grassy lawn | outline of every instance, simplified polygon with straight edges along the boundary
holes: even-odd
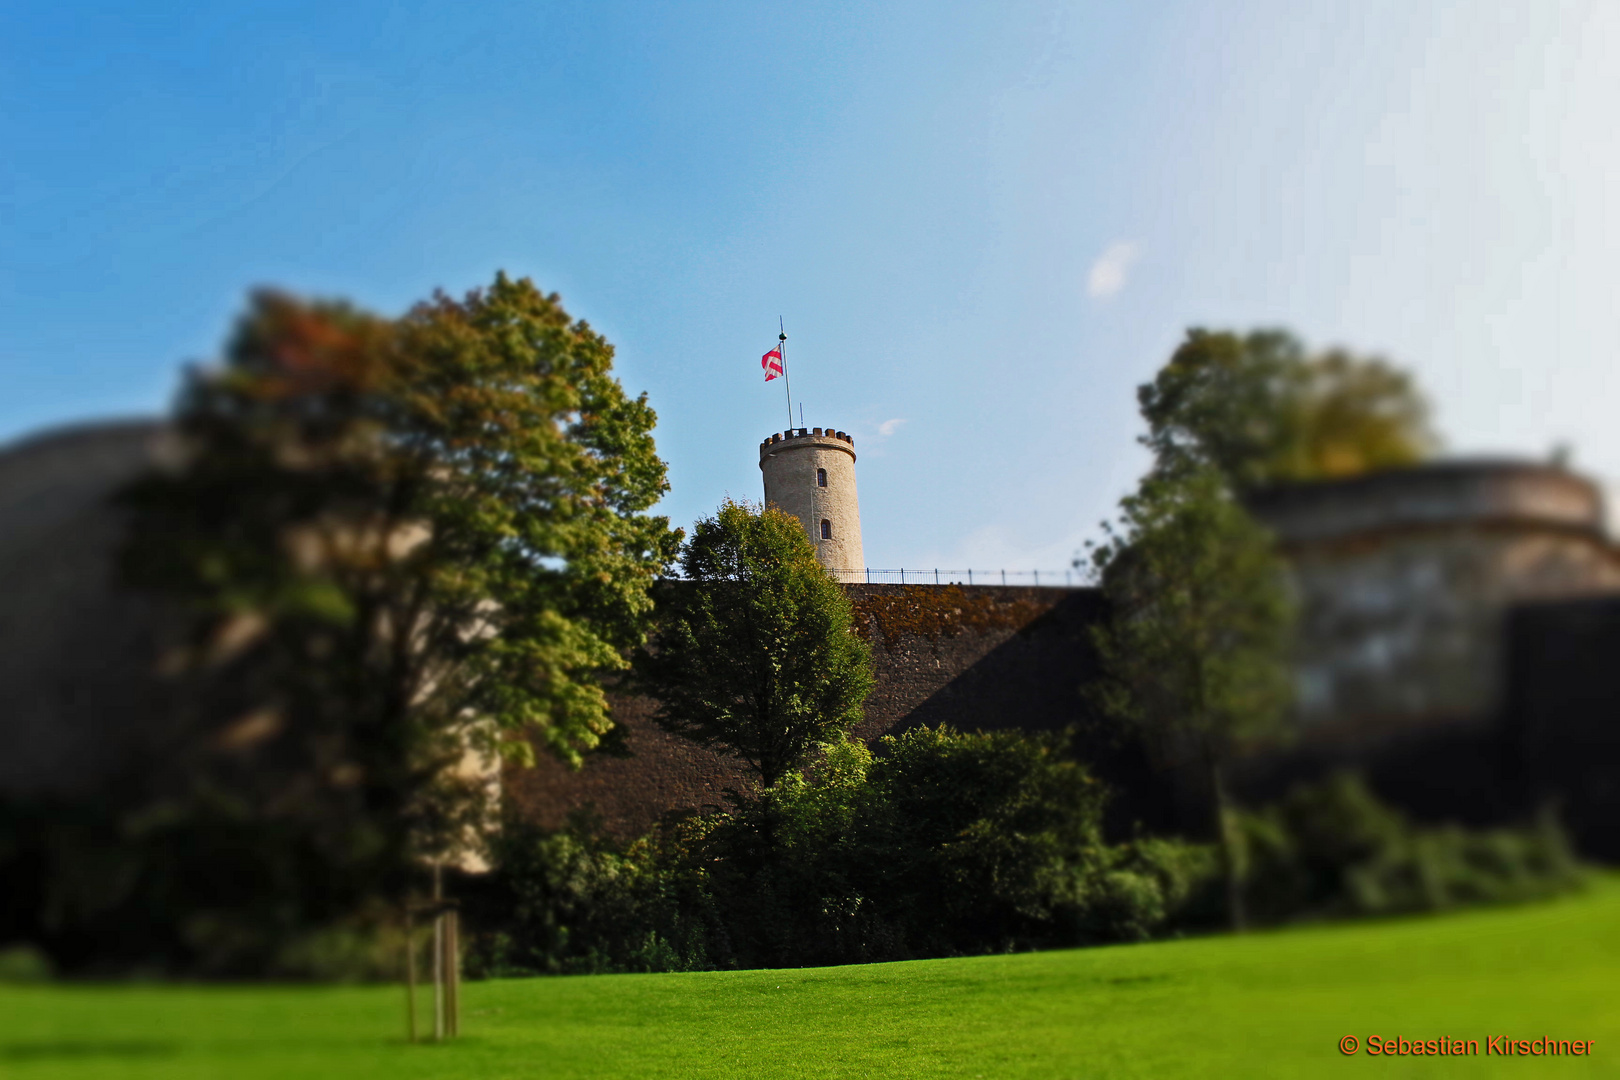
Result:
[[[1620,878],[1607,875],[1581,896],[1551,903],[1433,917],[1069,952],[820,969],[497,981],[464,986],[464,1037],[454,1045],[403,1045],[403,992],[397,988],[107,987],[0,988],[0,1075],[9,1080],[54,1077],[406,1078],[423,1077],[1095,1077],[1380,1075],[1620,1076]],[[1344,1057],[1336,1043],[1345,1034],[1486,1040],[1488,1035],[1596,1040],[1589,1057]]]

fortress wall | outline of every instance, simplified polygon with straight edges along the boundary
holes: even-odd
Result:
[[[735,759],[719,755],[660,729],[651,717],[655,703],[644,697],[611,693],[608,698],[625,754],[589,754],[580,770],[572,770],[540,752],[533,768],[508,767],[504,772],[502,799],[523,817],[553,830],[567,825],[571,815],[581,814],[613,835],[626,839],[641,834],[666,814],[725,806],[724,789],[745,787],[749,778],[748,769]]]
[[[1591,536],[1508,525],[1468,526],[1458,524],[1403,531],[1357,542],[1337,541],[1295,546],[1291,560],[1301,605],[1296,662],[1299,717],[1309,727],[1350,723],[1362,728],[1432,722],[1487,721],[1499,712],[1503,691],[1507,612],[1518,604],[1608,593],[1620,589],[1620,567],[1607,545]]]
[[[1250,507],[1276,533],[1290,561],[1300,603],[1296,658],[1299,717],[1308,729],[1350,725],[1366,736],[1436,723],[1489,725],[1502,708],[1506,613],[1517,604],[1620,592],[1620,558],[1605,531],[1604,503],[1596,485],[1559,467],[1520,462],[1464,460],[1393,470],[1342,480],[1284,486],[1260,492]]]
[[[1295,659],[1301,737],[1286,749],[1256,756],[1241,764],[1233,783],[1253,800],[1275,799],[1296,783],[1347,766],[1364,771],[1380,795],[1421,819],[1487,822],[1523,817],[1532,801],[1525,786],[1511,781],[1523,743],[1511,730],[1529,712],[1514,682],[1548,691],[1560,680],[1533,677],[1558,668],[1551,654],[1536,654],[1533,637],[1509,632],[1525,604],[1544,609],[1548,634],[1571,609],[1565,601],[1620,594],[1620,556],[1606,532],[1603,499],[1596,485],[1561,468],[1533,463],[1484,460],[1444,462],[1341,480],[1277,488],[1255,496],[1250,508],[1276,532],[1289,559],[1300,602]],[[1613,676],[1595,669],[1582,677],[1589,687]],[[1620,765],[1611,747],[1603,769]]]
[[[1080,721],[1087,710],[1080,689],[1095,667],[1088,627],[1100,616],[1102,600],[1096,590],[983,586],[858,584],[845,587],[854,605],[856,629],[871,645],[877,686],[866,705],[866,721],[858,733],[867,739],[921,725],[947,724],[965,730],[1011,728],[1055,731]]]
[[[114,558],[124,530],[122,513],[109,501],[115,492],[152,465],[169,459],[173,449],[163,424],[133,422],[58,431],[8,447],[0,456],[0,703],[0,793],[65,798],[96,793],[122,770],[141,765],[162,744],[176,709],[172,688],[153,676],[175,623],[153,601],[117,586]]]
[[[962,730],[992,729],[1057,730],[1083,722],[1088,716],[1082,688],[1095,667],[1088,628],[1101,612],[1101,598],[1093,589],[861,584],[844,586],[854,605],[856,630],[871,644],[876,685],[855,734],[868,741],[920,725],[948,724]],[[596,755],[577,773],[545,760],[535,769],[508,772],[507,795],[528,815],[553,828],[564,823],[570,811],[590,806],[609,830],[626,836],[646,828],[667,810],[721,804],[723,788],[745,782],[748,776],[735,762],[668,735],[651,720],[653,703],[639,697],[613,696],[614,718],[624,729],[630,759]],[[1095,758],[1119,757],[1109,740],[1098,739]]]
[[[1337,479],[1277,485],[1256,494],[1249,503],[1286,544],[1296,545],[1434,525],[1517,523],[1537,528],[1602,534],[1605,520],[1602,494],[1595,483],[1560,466],[1521,461],[1484,458],[1448,460]]]
[[[1620,681],[1613,670],[1620,653],[1620,598],[1611,597],[1532,604],[1515,610],[1509,618],[1504,750],[1507,786],[1524,807],[1556,806],[1583,852],[1620,863]]]
[[[1620,750],[1612,708],[1620,681],[1611,669],[1620,618],[1620,556],[1603,529],[1602,501],[1591,482],[1547,466],[1477,461],[1443,464],[1263,493],[1252,508],[1276,530],[1294,566],[1303,608],[1297,640],[1302,736],[1289,750],[1250,761],[1234,781],[1249,798],[1271,798],[1294,782],[1349,763],[1365,768],[1382,794],[1421,816],[1499,817],[1545,795],[1590,808],[1585,820],[1611,820]],[[123,521],[109,498],[124,482],[173,454],[163,424],[153,422],[54,431],[0,450],[0,775],[0,795],[98,796],[115,774],[160,766],[179,714],[176,686],[156,675],[175,622],[151,602],[117,587],[113,563]],[[1089,716],[1082,688],[1094,671],[1089,629],[1102,612],[1094,590],[848,584],[859,631],[872,643],[877,682],[857,734],[869,739],[920,724],[1055,731],[1079,723],[1078,754],[1125,795],[1115,816],[1170,828],[1189,820],[1176,795],[1187,783],[1156,773]],[[632,758],[597,757],[575,774],[551,762],[505,773],[506,797],[539,821],[561,826],[571,810],[593,805],[621,836],[643,830],[667,810],[721,804],[724,789],[747,780],[737,763],[664,734],[652,721],[650,701],[610,694]],[[1532,773],[1512,791],[1503,784],[1521,765]],[[1614,857],[1620,842],[1608,840],[1582,839]],[[1516,623],[1528,603],[1538,614]],[[206,706],[227,709],[230,695]]]

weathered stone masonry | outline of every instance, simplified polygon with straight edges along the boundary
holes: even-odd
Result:
[[[844,586],[854,605],[856,629],[872,646],[876,686],[855,735],[869,741],[919,725],[948,724],[962,730],[992,729],[1057,730],[1084,724],[1089,714],[1082,689],[1095,664],[1088,629],[1100,613],[1100,596],[1086,589],[859,584]],[[525,811],[548,825],[562,825],[571,811],[588,807],[611,830],[625,835],[645,828],[667,811],[722,804],[724,788],[744,784],[747,776],[734,762],[663,733],[652,720],[652,702],[620,695],[612,697],[615,721],[625,727],[630,758],[595,757],[580,771],[572,773],[552,762],[509,775],[507,792]],[[1137,757],[1113,747],[1110,740],[1096,740],[1096,756],[1115,773],[1137,779],[1141,771]]]
[[[1620,860],[1620,557],[1604,526],[1602,500],[1592,482],[1561,469],[1525,462],[1453,462],[1273,491],[1252,508],[1276,530],[1293,562],[1304,608],[1298,643],[1301,737],[1288,751],[1254,759],[1237,782],[1249,798],[1270,798],[1301,778],[1349,764],[1364,768],[1385,796],[1421,816],[1503,819],[1546,800],[1563,803],[1585,851]],[[172,762],[178,688],[161,673],[176,628],[157,603],[118,587],[113,564],[123,524],[111,497],[123,484],[173,455],[166,425],[136,421],[45,433],[0,450],[0,702],[0,799],[102,797],[113,778]],[[1186,784],[1148,769],[1141,756],[1090,719],[1082,691],[1095,665],[1088,628],[1101,613],[1100,598],[1089,590],[849,584],[860,630],[873,644],[877,683],[858,734],[868,739],[919,724],[1047,730],[1080,724],[1079,754],[1126,796],[1115,804],[1116,824],[1185,825]],[[594,806],[614,832],[634,833],[669,810],[722,804],[724,789],[746,779],[734,763],[660,732],[647,701],[617,695],[612,701],[632,758],[597,756],[577,774],[551,763],[506,774],[506,798],[548,824],[561,824],[572,809]]]

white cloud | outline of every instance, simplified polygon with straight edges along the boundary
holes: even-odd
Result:
[[[1126,283],[1129,269],[1138,260],[1139,250],[1137,243],[1126,241],[1119,241],[1108,247],[1092,264],[1087,281],[1087,293],[1094,298],[1109,298],[1119,293]]]
[[[878,432],[880,436],[887,437],[891,436],[897,432],[900,427],[908,421],[902,418],[894,418],[882,422],[878,427]]]

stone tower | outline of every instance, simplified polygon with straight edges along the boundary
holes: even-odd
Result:
[[[864,581],[864,563],[854,465],[853,438],[844,432],[818,428],[796,428],[768,437],[760,445],[760,467],[763,473],[765,505],[777,507],[800,520],[814,544],[820,563],[845,581]]]

